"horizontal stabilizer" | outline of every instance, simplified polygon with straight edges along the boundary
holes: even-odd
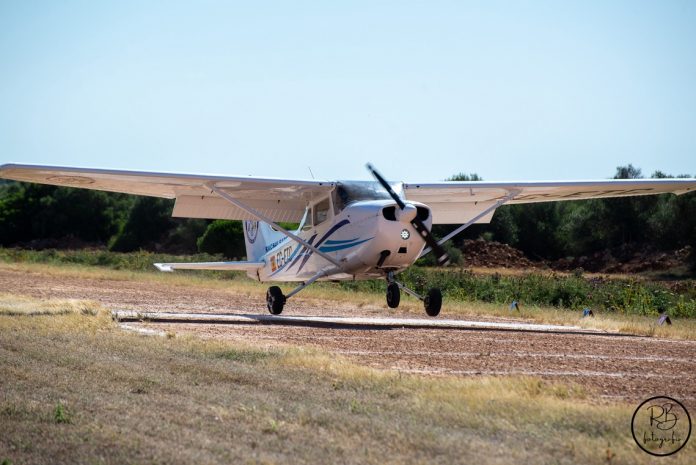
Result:
[[[208,270],[231,271],[254,271],[264,266],[264,262],[234,261],[230,261],[228,262],[207,262],[187,263],[183,262],[179,263],[155,263],[154,265],[159,271],[168,272],[172,272],[175,270]]]

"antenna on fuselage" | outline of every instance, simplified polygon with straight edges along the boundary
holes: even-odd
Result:
[[[312,179],[315,179],[311,169],[312,168],[308,166],[308,169],[310,173]]]

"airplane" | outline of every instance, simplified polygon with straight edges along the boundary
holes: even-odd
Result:
[[[403,285],[395,277],[428,253],[434,253],[439,265],[446,265],[449,258],[442,245],[473,224],[490,222],[496,209],[503,205],[647,195],[666,193],[683,194],[696,190],[696,179],[648,179],[583,181],[459,182],[413,183],[389,182],[368,163],[367,168],[376,181],[344,181],[298,180],[252,177],[181,174],[14,164],[0,165],[0,178],[20,181],[175,199],[172,217],[243,220],[247,260],[192,263],[154,263],[159,271],[190,270],[242,270],[251,278],[263,282],[300,282],[297,286],[285,295],[277,285],[269,286],[266,295],[266,305],[271,314],[280,315],[288,299],[316,281],[387,279],[386,301],[389,308],[398,308],[402,291],[422,301],[427,315],[435,318],[442,308],[442,292],[436,287],[421,295]],[[432,224],[460,224],[458,228],[439,240],[432,237]],[[281,222],[299,224],[293,231],[282,228]]]

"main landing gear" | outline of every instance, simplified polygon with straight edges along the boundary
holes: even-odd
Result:
[[[440,289],[436,288],[431,288],[425,296],[421,296],[394,279],[393,272],[387,272],[387,282],[388,282],[386,295],[387,305],[391,308],[397,308],[400,302],[400,294],[401,290],[422,301],[427,315],[433,317],[437,316],[440,312],[442,304],[442,295]],[[282,313],[285,304],[288,299],[303,289],[311,284],[322,276],[326,276],[326,272],[320,272],[285,295],[278,286],[272,286],[268,288],[266,295],[266,301],[269,312],[274,315],[278,315]]]
[[[328,276],[336,270],[330,269],[326,269],[320,271],[306,281],[296,287],[286,295],[284,295],[278,286],[272,286],[268,288],[266,295],[266,301],[269,312],[274,315],[280,315],[287,300],[323,276]]]
[[[272,286],[267,290],[266,297],[267,307],[270,313],[274,315],[278,315],[282,312],[286,299],[281,290],[278,286]]]
[[[430,289],[425,297],[421,296],[415,292],[409,289],[394,279],[393,272],[387,272],[387,283],[386,300],[389,308],[397,308],[400,302],[400,290],[405,290],[403,291],[422,301],[427,315],[433,317],[437,316],[440,312],[442,304],[442,295],[440,289],[436,288]]]

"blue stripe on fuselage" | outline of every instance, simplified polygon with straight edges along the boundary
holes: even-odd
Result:
[[[350,223],[350,220],[344,219],[330,228],[320,240],[316,243],[315,247],[319,248],[320,245],[339,229],[345,225]],[[300,272],[314,252],[312,249],[305,257],[297,271]]]
[[[320,247],[319,250],[323,252],[332,252],[349,248],[353,247],[368,241],[372,239],[373,238],[369,238],[367,239],[347,244],[343,244],[334,246],[328,246]],[[331,241],[327,241],[327,245],[329,242]]]

